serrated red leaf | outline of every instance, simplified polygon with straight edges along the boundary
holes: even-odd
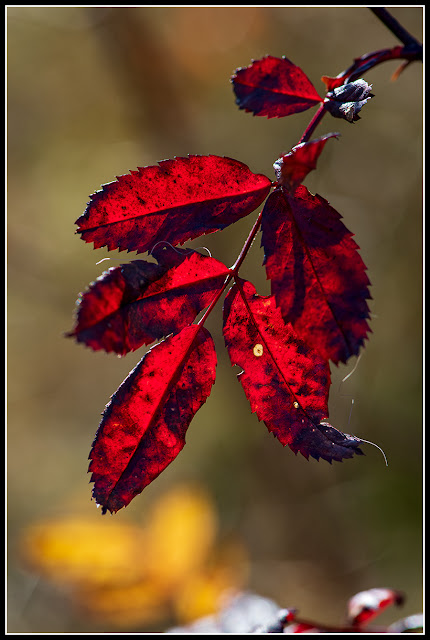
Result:
[[[352,597],[348,603],[348,620],[352,626],[361,627],[381,613],[389,606],[394,605],[401,605],[404,601],[404,594],[395,590],[383,588],[374,588],[359,593]]]
[[[176,249],[169,246],[159,247],[152,254],[158,259],[158,264],[139,259],[110,269],[102,274],[78,299],[75,329],[65,335],[71,336],[95,350],[102,349],[122,355],[158,340],[171,333],[176,333],[195,320],[196,316],[209,304],[217,291],[222,287],[229,270],[222,262],[189,249]]]
[[[301,184],[292,195],[280,187],[270,195],[265,204],[262,221],[262,244],[265,254],[264,262],[272,291],[281,310],[284,320],[290,322],[305,341],[327,359],[331,359],[335,363],[347,361],[350,356],[357,355],[370,329],[367,322],[369,315],[367,299],[371,298],[368,287],[370,283],[366,273],[366,268],[358,252],[359,247],[352,238],[352,233],[342,224],[340,214],[323,198],[312,194]]]
[[[239,108],[258,116],[281,117],[304,111],[323,101],[309,79],[300,68],[284,57],[280,58],[268,55],[261,59],[253,62],[248,67],[238,69],[232,79],[233,86],[236,97],[236,102]]]
[[[158,241],[166,241],[174,245],[181,244],[190,239],[220,230],[252,212],[263,202],[271,187],[271,182],[266,176],[253,173],[245,164],[227,157],[190,155],[160,162],[158,166],[148,166],[118,177],[117,181],[104,185],[102,189],[93,195],[84,213],[76,222],[83,241],[94,243],[94,248],[105,246],[110,250],[115,249],[142,252],[151,251]]]
[[[89,456],[90,461],[91,480],[94,484],[93,496],[104,512],[108,510],[113,513],[125,506],[151,482],[174,460],[185,444],[186,431],[193,417],[209,396],[215,379],[216,355],[213,340],[208,331],[198,325],[191,325],[155,346],[147,353],[120,386],[106,407]]]
[[[317,161],[327,141],[331,138],[338,138],[339,133],[329,133],[317,139],[299,144],[292,148],[290,152],[281,156],[274,164],[278,185],[282,186],[292,193],[303,181],[309,172],[315,169]]]
[[[296,334],[291,325],[284,322],[273,296],[258,296],[252,283],[239,279],[226,297],[224,307],[224,337],[232,365],[239,365],[243,370],[238,376],[253,411],[280,442],[306,457],[322,458],[329,461],[352,457],[354,453],[363,454],[359,448],[360,440],[342,433],[325,421],[328,415],[328,396],[330,384],[330,371],[328,362],[312,349]]]

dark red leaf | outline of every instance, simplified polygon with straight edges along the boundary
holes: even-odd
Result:
[[[257,61],[253,61],[248,67],[238,69],[232,79],[233,86],[239,108],[258,116],[281,117],[304,111],[314,106],[322,101],[311,82],[299,67],[295,65],[285,57],[279,58],[268,55]]]
[[[338,138],[340,133],[330,133],[309,142],[305,142],[297,145],[288,153],[283,155],[274,163],[274,167],[278,184],[290,191],[294,191],[303,181],[309,172],[315,169],[317,161],[328,139],[333,138]]]
[[[91,450],[89,469],[92,473],[91,480],[94,484],[93,495],[98,504],[102,505],[104,514],[107,510],[113,513],[125,506],[151,482],[174,460],[185,444],[185,435],[192,418],[208,397],[215,379],[216,355],[213,341],[207,329],[192,324],[152,348],[143,358],[124,381],[112,397],[105,410]]]
[[[158,166],[145,167],[121,176],[114,182],[108,184],[92,196],[85,212],[77,221],[78,231],[84,241],[94,243],[94,248],[105,246],[110,250],[116,249],[141,252],[150,251],[160,241],[166,241],[174,245],[181,244],[190,239],[220,230],[252,212],[263,202],[271,187],[271,181],[265,176],[251,172],[245,164],[227,157],[191,155],[185,158],[161,161]]]
[[[351,625],[359,627],[366,624],[389,606],[394,604],[401,605],[404,601],[404,596],[401,592],[390,589],[382,588],[374,588],[359,593],[352,597],[348,603],[348,619]]]
[[[340,214],[318,195],[313,195],[301,184],[293,194],[288,194],[283,188],[278,188],[269,196],[264,207],[262,223],[262,245],[264,249],[266,270],[272,289],[285,320],[292,323],[295,329],[309,345],[318,350],[324,358],[330,359],[335,363],[347,361],[350,356],[357,355],[370,329],[367,322],[369,311],[367,301],[370,297],[366,268],[357,250],[358,246],[352,238],[352,233],[342,224]]]
[[[158,340],[171,333],[175,333],[194,321],[199,312],[208,306],[216,293],[223,285],[229,269],[219,261],[189,249],[185,250],[159,246],[152,254],[159,260],[157,264],[138,259],[110,269],[102,274],[78,299],[75,327],[68,335],[96,350],[102,349],[122,355]]]
[[[330,384],[330,371],[328,362],[306,344],[295,332],[290,324],[285,324],[273,296],[265,297],[256,295],[255,288],[251,283],[239,279],[226,297],[224,307],[224,336],[232,364],[240,366],[243,370],[238,376],[252,409],[283,445],[288,445],[296,454],[299,450],[305,457],[322,458],[329,461],[352,457],[354,453],[363,454],[358,447],[361,441],[353,436],[346,435],[332,427],[326,420],[328,413],[327,403]]]
[[[321,78],[322,82],[326,85],[327,91],[331,91],[336,88],[340,86],[345,83],[345,78],[343,74],[341,74],[337,77],[323,76]]]

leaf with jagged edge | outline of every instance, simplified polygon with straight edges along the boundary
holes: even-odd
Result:
[[[158,165],[144,167],[121,176],[115,181],[103,186],[101,190],[92,195],[84,214],[76,221],[77,231],[85,242],[93,242],[95,249],[105,246],[110,250],[115,249],[142,252],[151,251],[158,242],[163,241],[178,245],[202,235],[221,230],[252,212],[263,202],[270,190],[272,183],[266,176],[254,173],[243,163],[227,157],[191,155],[162,161]]]
[[[135,260],[107,270],[78,298],[75,328],[66,335],[96,350],[103,350],[123,355],[178,331],[194,321],[197,316],[212,300],[217,291],[222,287],[229,270],[223,263],[190,249],[180,249],[160,244],[152,253],[159,264],[143,260]]]
[[[185,445],[185,435],[191,421],[198,410],[208,398],[215,380],[216,356],[213,340],[209,332],[203,327],[193,324],[151,348],[120,386],[106,407],[89,456],[90,460],[91,481],[94,482],[93,495],[97,503],[101,505],[104,514],[108,510],[113,513],[125,506],[161,473],[176,457]]]
[[[329,462],[363,454],[359,447],[361,442],[358,438],[345,434],[331,426],[327,421],[328,413],[328,398],[330,383],[330,371],[328,362],[312,349],[296,334],[291,325],[284,322],[273,296],[259,296],[251,283],[238,278],[226,297],[224,307],[224,337],[232,365],[238,365],[243,371],[238,376],[253,411],[281,443],[290,447],[295,453],[299,452],[305,457],[323,458]]]

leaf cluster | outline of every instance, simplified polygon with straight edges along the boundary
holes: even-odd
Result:
[[[390,58],[386,50],[356,60],[353,66],[335,78],[324,77],[328,93],[322,98],[302,70],[286,58],[267,56],[236,72],[231,79],[238,107],[257,116],[282,118],[318,106],[317,112],[299,143],[274,163],[275,180],[255,172],[238,160],[213,155],[178,157],[122,175],[92,195],[85,212],[76,222],[81,239],[97,248],[149,254],[147,259],[135,260],[107,270],[78,297],[75,327],[68,335],[92,348],[122,355],[157,341],[122,383],[106,407],[89,456],[93,495],[104,511],[115,512],[125,506],[166,468],[184,447],[187,429],[195,414],[208,398],[215,380],[217,359],[214,342],[204,323],[223,293],[223,335],[232,365],[240,366],[238,377],[254,414],[283,445],[307,458],[341,461],[363,453],[359,446],[365,441],[334,428],[329,421],[330,361],[336,365],[358,355],[369,335],[369,280],[352,233],[345,226],[340,215],[321,195],[313,195],[302,183],[315,166],[327,142],[338,137],[336,132],[308,140],[325,113],[355,124],[363,107],[372,97],[371,86],[358,77],[359,72]],[[203,235],[221,231],[258,209],[262,208],[234,265],[229,267],[214,258],[178,245]],[[239,276],[241,264],[260,229],[266,274],[271,284],[271,296],[260,296],[253,284]],[[391,49],[391,59],[407,56],[403,47]]]

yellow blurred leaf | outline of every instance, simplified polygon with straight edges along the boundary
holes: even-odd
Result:
[[[209,496],[200,489],[189,486],[181,486],[169,492],[158,501],[154,509],[146,532],[150,551],[148,555],[148,569],[152,576],[158,580],[173,584],[184,579],[189,575],[196,572],[205,562],[215,542],[218,525],[216,515]]]
[[[133,626],[139,623],[151,624],[167,617],[170,608],[168,599],[162,586],[146,581],[142,581],[129,585],[123,584],[118,586],[114,584],[82,591],[77,595],[78,605],[92,618],[101,620],[116,626]]]
[[[200,573],[190,577],[176,595],[174,602],[175,611],[180,624],[187,624],[196,619],[216,613],[222,600],[228,592],[239,591],[247,581],[249,567],[248,556],[244,547],[240,542],[231,541],[216,551],[211,562],[211,566],[206,568]]]
[[[97,521],[72,516],[64,519],[52,520],[30,526],[26,531],[21,541],[22,552],[29,565],[41,572],[45,576],[60,582],[98,584],[113,581],[119,583],[141,573],[141,569],[136,561],[145,545],[143,533],[138,528],[120,523]]]
[[[210,496],[200,488],[189,485],[182,485],[161,496],[149,512],[144,524],[126,524],[116,519],[73,516],[34,524],[27,529],[21,540],[21,547],[27,565],[53,581],[72,587],[74,600],[88,616],[120,627],[155,622],[175,611],[180,621],[189,621],[215,611],[221,594],[226,590],[242,586],[247,556],[240,545],[228,545],[216,551],[217,518]]]

